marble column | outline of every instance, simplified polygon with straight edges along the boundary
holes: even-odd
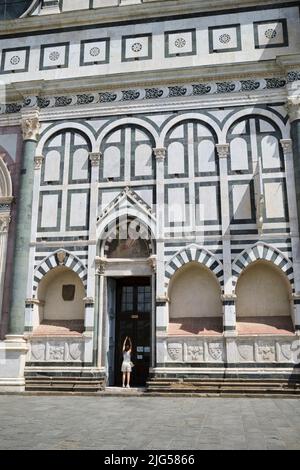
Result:
[[[230,219],[229,196],[228,173],[228,158],[230,154],[230,146],[227,142],[223,144],[217,144],[216,147],[219,158],[220,178],[221,209],[222,217],[222,231],[223,253],[224,290],[224,295],[222,296],[223,310],[223,325],[224,335],[228,337],[236,335],[236,322],[235,297],[233,294],[231,259]]]
[[[287,98],[287,106],[291,128],[292,149],[288,148],[286,143],[282,140],[283,149],[287,149],[291,155],[291,149],[293,158],[292,160],[295,186],[296,206],[298,233],[300,232],[300,82],[295,82],[291,90],[287,91],[292,94]],[[300,290],[298,286],[298,272],[296,264],[299,256],[299,247],[298,245],[293,248],[297,251],[293,256],[297,255],[294,259],[294,269],[296,297],[294,300],[294,316],[295,314],[294,322],[295,330],[300,332],[300,304],[298,296],[300,295]],[[287,180],[287,184],[289,187],[289,183]],[[288,170],[287,172],[287,178],[288,176]]]
[[[6,268],[7,248],[7,243],[8,233],[10,221],[10,203],[4,203],[0,201],[0,324],[1,322],[2,311],[3,293],[4,285]]]
[[[166,332],[168,325],[168,310],[164,281],[165,283],[164,244],[165,212],[165,199],[164,176],[164,166],[166,154],[166,148],[154,148],[153,150],[156,158],[156,216],[157,220],[156,239],[157,257],[156,258],[156,330]]]
[[[293,96],[288,97],[287,103],[287,107],[290,121],[291,125],[291,133],[293,152],[294,175],[296,192],[297,205],[298,225],[298,229],[300,226],[300,163],[300,88],[299,90],[299,95]]]
[[[154,148],[153,151],[156,158],[156,216],[157,220],[156,235],[156,276],[153,276],[153,281],[156,280],[155,309],[155,327],[153,330],[153,340],[152,347],[153,349],[152,364],[153,369],[156,365],[156,363],[162,362],[163,357],[161,357],[159,345],[157,338],[161,335],[166,335],[168,326],[169,317],[167,295],[165,288],[165,265],[164,258],[165,236],[165,191],[164,180],[166,148]]]
[[[14,257],[13,262],[13,271],[11,291],[11,299],[9,325],[9,333],[6,340],[12,341],[23,337],[24,332],[25,314],[25,305],[27,290],[28,271],[31,231],[32,210],[34,178],[35,156],[40,127],[38,110],[23,115],[21,124],[23,133],[23,154],[20,181],[20,190],[16,201],[17,207],[17,216]]]

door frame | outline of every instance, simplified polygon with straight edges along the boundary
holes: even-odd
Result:
[[[101,323],[102,327],[99,333],[99,340],[101,341],[100,335],[102,338],[103,343],[101,363],[105,366],[107,377],[107,383],[112,386],[115,386],[116,369],[115,345],[117,332],[116,327],[117,292],[117,286],[115,289],[115,299],[112,301],[108,299],[109,294],[108,285],[110,278],[117,284],[120,279],[128,279],[128,283],[131,279],[144,278],[148,278],[150,283],[152,295],[151,301],[150,324],[150,334],[149,343],[151,350],[149,372],[154,367],[156,354],[155,327],[156,322],[155,305],[156,280],[154,271],[149,264],[148,260],[146,260],[144,272],[140,275],[140,266],[138,266],[137,273],[133,273],[129,275],[120,275],[120,271],[116,272],[113,266],[112,270],[107,269],[105,273],[106,282],[103,290],[104,296],[103,295],[104,313]],[[114,306],[112,310],[109,311],[109,304]],[[124,265],[124,273],[126,273],[126,268]]]

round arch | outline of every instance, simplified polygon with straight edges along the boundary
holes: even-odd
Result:
[[[232,282],[235,291],[236,289],[237,283],[240,276],[245,269],[251,264],[259,260],[263,260],[273,264],[283,272],[291,285],[291,289],[293,290],[294,284],[294,280],[293,269],[291,261],[282,253],[276,248],[263,242],[259,242],[253,246],[249,248],[244,250],[234,261],[232,265]]]
[[[0,197],[3,198],[10,198],[13,196],[13,192],[11,176],[7,166],[3,158],[7,155],[3,153],[0,153]]]
[[[47,141],[52,137],[57,134],[61,132],[66,132],[69,130],[76,130],[80,132],[87,140],[90,144],[91,148],[91,152],[96,152],[97,148],[94,134],[92,132],[89,128],[79,123],[69,122],[61,123],[47,129],[42,135],[36,149],[36,155],[42,155],[44,147]]]
[[[134,126],[138,127],[147,132],[151,135],[154,141],[156,146],[158,146],[159,136],[155,128],[149,123],[141,119],[135,118],[123,118],[115,121],[109,124],[102,129],[96,141],[96,147],[99,152],[103,141],[108,134],[122,126]]]
[[[220,138],[221,130],[217,123],[211,118],[207,116],[201,114],[195,113],[187,113],[189,114],[184,114],[176,117],[172,119],[166,124],[162,130],[159,138],[158,147],[164,147],[166,137],[169,131],[174,127],[183,123],[187,121],[196,121],[203,125],[207,125],[210,129],[216,136],[218,141]]]
[[[227,143],[227,136],[230,129],[237,121],[249,118],[258,117],[262,119],[266,118],[270,122],[274,124],[280,131],[283,139],[287,139],[290,138],[290,126],[288,121],[286,125],[275,113],[268,110],[260,108],[256,108],[247,108],[237,112],[232,115],[227,119],[223,128],[221,132],[220,139],[220,143],[223,144]]]
[[[34,298],[38,289],[39,284],[46,274],[53,269],[59,267],[59,266],[68,268],[78,275],[86,290],[87,284],[87,271],[81,260],[68,251],[61,249],[62,250],[57,250],[44,259],[36,268],[34,272],[33,287],[33,294]]]
[[[177,270],[186,264],[194,261],[202,265],[207,267],[213,273],[220,284],[221,288],[223,288],[224,277],[222,264],[220,262],[215,256],[215,255],[202,247],[197,245],[192,244],[177,252],[166,265],[165,272],[166,287],[168,288],[170,280]]]

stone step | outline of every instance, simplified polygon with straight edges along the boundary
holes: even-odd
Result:
[[[262,387],[269,388],[267,387],[276,388],[287,388],[300,390],[300,383],[275,382],[262,382],[258,381],[248,382],[218,382],[210,381],[212,382],[205,381],[196,383],[194,382],[184,382],[180,383],[164,382],[165,383],[157,382],[147,382],[147,387],[151,389],[152,388],[166,388],[170,387],[175,388],[182,388],[189,387],[193,388],[204,387],[216,387],[227,386],[231,388],[242,387]]]

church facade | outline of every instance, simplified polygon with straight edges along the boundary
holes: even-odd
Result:
[[[96,390],[120,385],[122,346],[127,335],[133,341],[133,385],[144,386],[152,379],[176,380],[229,377],[288,380],[298,376],[300,360],[300,241],[299,237],[300,195],[300,2],[277,0],[226,2],[155,0],[63,0],[53,1],[1,2],[0,11],[0,242],[0,391],[49,390]]]

